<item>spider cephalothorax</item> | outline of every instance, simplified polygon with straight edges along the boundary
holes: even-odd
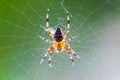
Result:
[[[76,56],[78,58],[80,57],[76,54],[78,53],[75,53],[73,50],[67,43],[68,42],[76,38],[74,37],[73,37],[67,40],[65,38],[69,35],[70,31],[70,18],[68,12],[69,11],[66,11],[67,17],[67,24],[68,22],[67,27],[68,28],[65,34],[63,36],[63,34],[60,28],[58,27],[55,32],[54,34],[49,27],[49,17],[48,12],[49,14],[49,9],[47,10],[46,21],[46,29],[45,29],[51,37],[52,37],[53,41],[50,41],[40,36],[40,38],[50,44],[50,46],[47,53],[45,54],[40,63],[40,64],[45,60],[48,55],[49,55],[49,58],[48,63],[51,68],[53,66],[49,63],[51,63],[51,58],[54,51],[59,51],[60,52],[64,50],[67,52],[74,66],[74,60],[72,55]]]
[[[63,36],[60,28],[58,27],[56,30],[55,35],[54,33],[54,38],[56,42],[59,42],[63,40]]]

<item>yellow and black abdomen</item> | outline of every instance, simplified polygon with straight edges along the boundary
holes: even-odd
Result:
[[[54,44],[55,48],[59,51],[61,51],[64,47],[64,42],[63,41],[57,42],[55,40]]]

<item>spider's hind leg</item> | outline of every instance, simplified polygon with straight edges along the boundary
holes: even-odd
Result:
[[[72,63],[74,67],[74,60],[71,53],[71,47],[70,49],[69,45],[65,44],[65,49],[67,52],[72,62]]]
[[[43,57],[40,63],[41,64],[42,64],[44,60],[45,60],[48,55],[48,53],[46,53]]]
[[[53,50],[54,52],[54,47],[52,46],[51,45],[48,51],[49,55],[48,64],[51,68],[52,67],[51,62],[52,56]]]
[[[73,51],[71,51],[74,56],[79,59],[80,58],[77,53],[72,50]]]
[[[51,68],[53,66],[49,63],[51,63],[52,54],[54,50],[54,48],[55,47],[51,46],[50,47],[48,50],[48,51],[43,57],[40,63],[41,65],[42,63],[47,57],[49,55],[48,63]]]

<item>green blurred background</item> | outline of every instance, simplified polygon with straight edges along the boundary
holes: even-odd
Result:
[[[0,0],[0,80],[120,80],[120,35],[119,37],[120,31],[120,0]],[[74,50],[82,58],[78,59],[75,58],[75,66],[73,67],[66,52],[58,53],[57,54],[54,52],[52,59],[53,68],[50,68],[47,63],[47,59],[40,65],[39,63],[43,56],[47,51],[49,45],[40,39],[39,36],[42,36],[50,40],[52,40],[50,36],[44,31],[46,12],[47,8],[50,8],[50,27],[56,29],[59,25],[62,29],[64,33],[67,29],[66,25],[67,25],[65,10],[69,11],[71,19],[71,32],[68,38],[75,36],[81,36],[74,41],[68,42]]]

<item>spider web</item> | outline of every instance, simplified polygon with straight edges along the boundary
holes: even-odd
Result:
[[[0,3],[0,80],[57,80],[74,80],[72,79],[81,80],[79,79],[86,80],[119,80],[120,78],[119,76],[120,72],[119,68],[120,66],[119,62],[120,52],[120,36],[119,38],[120,30],[120,22],[119,24],[120,18],[120,0],[91,0],[93,1],[87,0],[53,0],[55,1],[49,0],[19,0],[21,1],[15,0],[1,0]],[[69,43],[75,52],[77,52],[81,59],[76,59],[74,56],[75,62],[75,66],[73,67],[71,62],[66,52],[58,53],[53,53],[52,62],[53,68],[50,68],[47,63],[47,59],[40,65],[39,63],[44,55],[47,51],[49,45],[40,39],[39,36],[42,36],[50,40],[52,40],[51,38],[44,29],[45,25],[45,21],[46,13],[47,8],[50,8],[49,19],[50,19],[49,23],[51,28],[55,29],[59,26],[61,27],[64,33],[67,29],[67,23],[65,11],[68,10],[70,14],[71,20],[71,32],[68,38],[75,36],[80,36],[80,37],[70,42]]]

